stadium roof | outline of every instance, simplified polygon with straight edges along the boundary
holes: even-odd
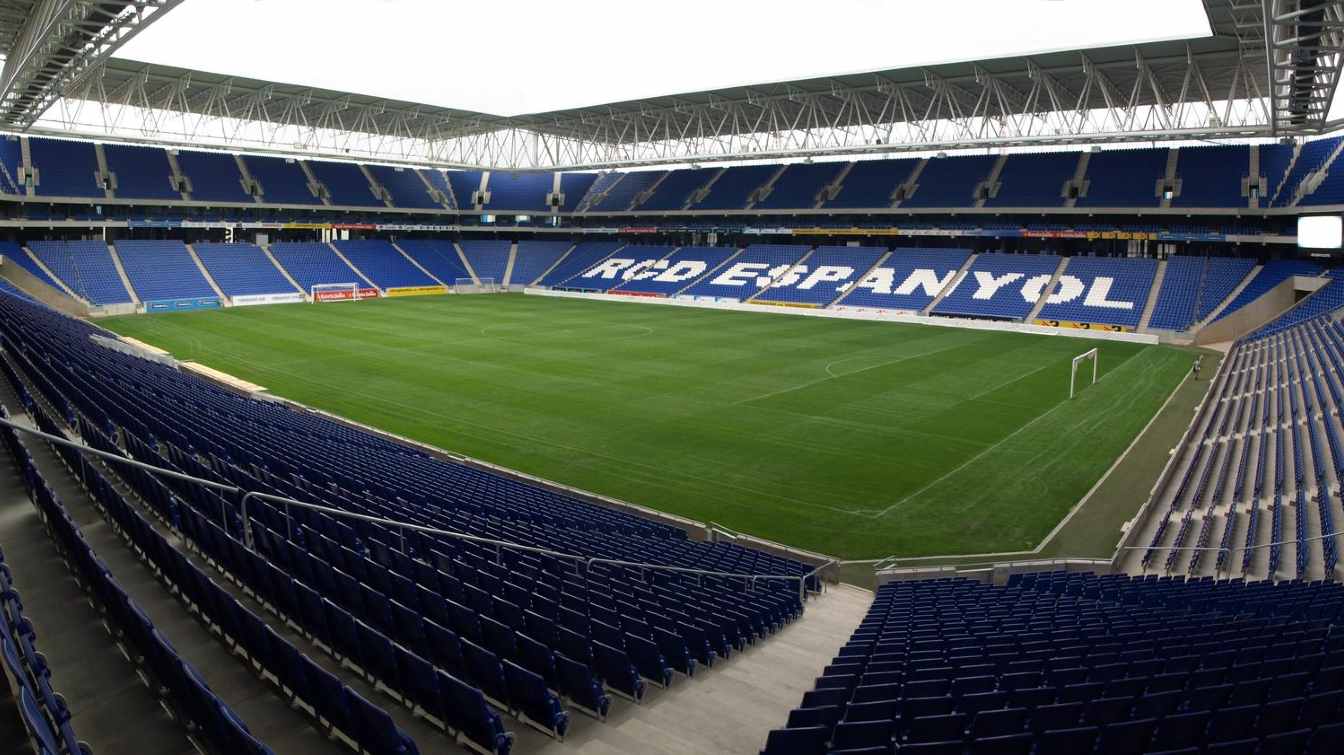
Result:
[[[456,165],[526,168],[589,167],[976,147],[1140,140],[1308,135],[1325,131],[1344,52],[1344,3],[1321,0],[1203,0],[1213,33],[1208,37],[945,64],[727,88],[509,117],[115,59],[96,51],[71,58],[66,76],[52,78],[44,95],[39,79],[4,117],[11,126],[132,139]],[[0,0],[0,44],[8,56],[33,21],[16,30],[12,23],[32,1]],[[65,5],[106,9],[127,4],[45,0],[43,7]],[[33,113],[55,92],[63,97],[37,124]],[[167,0],[152,4],[165,10],[175,3]]]

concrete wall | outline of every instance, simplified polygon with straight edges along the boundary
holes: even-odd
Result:
[[[0,259],[0,277],[4,278],[35,299],[60,312],[75,317],[86,317],[89,313],[89,307],[41,281],[20,265],[5,259]]]
[[[1251,303],[1203,328],[1195,336],[1195,343],[1200,345],[1234,340],[1255,330],[1278,316],[1295,305],[1297,301],[1296,292],[1299,288],[1305,288],[1298,283],[1299,277],[1294,276],[1282,282]]]

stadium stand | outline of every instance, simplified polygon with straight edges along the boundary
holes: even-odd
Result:
[[[430,171],[444,176],[457,207],[469,209],[474,207],[473,197],[480,189],[482,175],[481,171]]]
[[[837,299],[843,292],[866,274],[887,251],[881,248],[854,246],[818,246],[805,262],[774,282],[757,297],[755,301],[767,301],[824,307]]]
[[[1296,190],[1308,175],[1319,170],[1341,142],[1340,136],[1309,141],[1302,144],[1297,158],[1292,164],[1282,185],[1273,198],[1273,206],[1280,207],[1292,206],[1297,197]]]
[[[197,243],[192,246],[212,278],[228,297],[251,295],[284,294],[294,293],[295,289],[275,267],[258,246],[248,243]]]
[[[510,279],[510,285],[530,285],[554,265],[574,244],[570,241],[554,241],[520,240],[517,244],[514,267]]]
[[[173,184],[172,169],[164,149],[107,143],[102,145],[108,168],[115,180],[114,196],[123,199],[146,199],[181,200],[182,194]]]
[[[1206,257],[1205,264],[1196,299],[1195,322],[1202,322],[1228,297],[1255,267],[1255,260],[1217,257]],[[1225,311],[1233,311],[1230,306]]]
[[[95,306],[111,304],[131,303],[131,298],[116,270],[106,243],[99,241],[31,241],[28,246],[49,269],[64,282],[69,289]]]
[[[1206,258],[1173,255],[1168,258],[1165,274],[1149,324],[1150,328],[1184,331],[1195,323],[1201,283],[1205,275],[1205,269],[1210,261]]]
[[[20,185],[19,174],[22,163],[21,145],[17,136],[3,135],[0,139],[0,192],[19,195],[26,194],[26,187]]]
[[[451,286],[461,279],[470,279],[470,274],[462,264],[461,259],[453,243],[449,241],[404,239],[397,242],[397,246],[443,284]]]
[[[1322,180],[1313,190],[1305,194],[1299,202],[1299,206],[1335,205],[1344,203],[1344,165],[1336,159],[1330,163]]]
[[[1261,327],[1247,337],[1253,339],[1265,337],[1296,326],[1308,320],[1344,307],[1344,282],[1341,278],[1344,271],[1332,270],[1327,273],[1328,279],[1324,286],[1309,295],[1288,311]]]
[[[248,155],[242,158],[251,175],[260,185],[262,200],[269,204],[322,204],[320,200],[309,186],[309,180],[299,162],[294,159]]]
[[[650,196],[641,203],[636,204],[632,209],[639,211],[679,211],[684,209],[698,191],[724,169],[718,168],[690,168],[675,170],[667,173]],[[617,189],[621,188],[623,183],[617,185]]]
[[[462,240],[459,245],[468,262],[480,280],[491,280],[498,285],[503,283],[511,247],[511,242],[506,240]]]
[[[605,193],[588,208],[588,212],[621,212],[629,210],[637,197],[658,182],[667,171],[653,170],[608,174],[614,177],[604,188]],[[596,182],[590,193],[598,188]]]
[[[437,191],[443,199],[445,205],[450,209],[458,209],[461,205],[452,188],[444,171],[436,169],[419,169],[418,173],[428,181],[430,186]]]
[[[1071,257],[1063,274],[1037,316],[1042,319],[1119,326],[1131,329],[1137,328],[1150,293],[1157,267],[1157,262],[1148,258]]]
[[[564,202],[557,208],[562,212],[573,212],[594,185],[599,176],[595,173],[562,173],[561,178],[560,190],[564,197]]]
[[[1060,262],[1060,258],[1053,255],[1028,255],[990,253],[978,255],[966,274],[951,292],[946,295],[932,311],[933,314],[1019,320],[1029,314]]]
[[[141,502],[275,612],[403,700],[407,697],[489,752],[507,753],[510,736],[489,704],[517,713],[562,736],[569,716],[549,684],[574,705],[604,714],[610,704],[601,684],[638,701],[647,683],[671,682],[673,668],[707,667],[770,635],[798,616],[805,565],[733,544],[696,542],[679,529],[443,458],[281,404],[258,402],[167,366],[96,346],[87,338],[93,327],[6,296],[0,303],[0,330],[20,354],[51,354],[57,365],[20,360],[19,368],[50,404],[66,407],[83,440],[98,449],[115,449],[109,429],[117,428],[128,455],[185,473],[298,498],[314,498],[349,512],[493,538],[543,550],[493,549],[456,537],[394,527],[254,501],[245,518],[256,549],[245,548],[243,511],[210,489],[124,467],[119,477]],[[610,560],[669,565],[756,576],[750,592],[742,579],[688,576],[647,566],[632,570]],[[214,599],[207,609],[230,613],[224,626],[242,627],[250,621]],[[215,464],[204,465],[188,448],[212,448]],[[307,702],[315,689],[305,683],[293,690]],[[396,732],[396,727],[365,725],[354,733],[373,731]],[[387,716],[355,716],[356,723],[387,722]],[[409,752],[385,744],[368,752]],[[137,514],[108,496],[111,508]],[[42,410],[44,428],[60,432]],[[573,559],[596,559],[580,570]],[[414,747],[402,734],[393,745]],[[269,657],[249,646],[249,657]],[[303,476],[280,473],[298,467]]]
[[[549,209],[545,199],[551,193],[553,185],[553,172],[534,172],[514,173],[506,171],[491,171],[488,186],[490,201],[484,207],[488,210],[521,210],[533,212],[543,212]]]
[[[1286,173],[1294,152],[1294,146],[1283,144],[1261,144],[1258,148],[1260,169],[1259,173],[1266,181],[1264,189],[1260,194],[1258,206],[1262,208],[1269,207],[1277,189],[1286,177]]]
[[[534,285],[546,287],[563,287],[569,279],[580,274],[607,257],[625,244],[620,242],[604,241],[581,241],[556,265],[539,280]]]
[[[378,182],[387,192],[396,207],[410,209],[443,209],[443,205],[436,202],[430,194],[427,186],[417,171],[413,169],[381,165],[368,165],[369,170]]]
[[[87,142],[28,137],[28,141],[32,166],[38,171],[36,193],[42,196],[80,197],[101,198],[105,196],[104,188],[99,184],[97,176],[99,170],[94,144]]]
[[[986,180],[999,156],[992,155],[970,155],[956,158],[934,158],[929,160],[915,183],[915,193],[901,203],[901,207],[962,207],[974,204],[976,186]]]
[[[761,755],[798,755],[904,753],[1032,753],[1050,755],[1192,752],[1330,753],[1344,729],[1338,718],[1344,650],[1330,628],[1344,603],[1340,585],[1161,580],[1059,572],[1015,575],[1002,587],[958,578],[896,582],[881,585],[867,616],[781,728],[771,732]]]
[[[435,281],[406,259],[390,242],[378,239],[337,241],[333,243],[350,262],[379,288],[385,290],[396,287],[416,287],[437,285]]]
[[[382,201],[375,196],[368,180],[357,164],[320,160],[311,160],[306,163],[318,182],[327,189],[330,203],[334,205],[369,207],[383,205]]]
[[[565,288],[599,291],[618,289],[625,290],[628,284],[652,278],[666,270],[668,263],[664,260],[676,249],[670,246],[642,245],[629,244],[624,246],[594,266],[571,278],[565,284]]]
[[[706,210],[711,209],[740,210],[745,208],[751,194],[763,185],[779,170],[779,166],[774,164],[739,166],[730,167],[712,184],[707,195],[699,202],[692,205],[692,209]]]
[[[217,298],[215,293],[190,256],[182,241],[151,241],[121,240],[116,243],[116,249],[132,287],[142,302],[197,298]]]
[[[823,203],[826,208],[849,208],[890,207],[893,202],[892,196],[898,187],[905,183],[921,161],[917,159],[898,159],[894,160],[867,160],[854,162],[842,181],[835,197]]]
[[[790,163],[772,186],[769,195],[754,204],[752,209],[800,209],[813,208],[817,203],[823,188],[831,184],[847,164],[843,162],[828,162],[824,163]]]
[[[999,189],[997,195],[987,198],[984,206],[997,207],[1055,207],[1063,205],[1065,184],[1073,178],[1081,155],[1075,152],[1058,153],[1014,154],[1009,156],[998,178]]]
[[[966,250],[940,249],[896,248],[883,263],[854,284],[853,289],[839,302],[844,306],[913,311],[918,312],[926,308],[951,281],[971,254]]]
[[[621,285],[621,290],[630,293],[658,294],[664,296],[672,296],[687,288],[707,274],[715,270],[738,251],[734,248],[726,247],[689,246],[680,248],[665,258],[666,265],[661,267],[656,275],[626,282]]]
[[[1267,263],[1249,283],[1219,314],[1218,319],[1225,317],[1257,299],[1282,282],[1294,276],[1319,276],[1322,271],[1319,265],[1308,261],[1290,260],[1275,260]]]
[[[11,242],[0,242],[0,256],[7,262],[12,262],[18,265],[44,283],[60,291],[60,286],[44,269],[34,262],[24,249]]]
[[[1093,153],[1090,157],[1086,175],[1087,187],[1085,196],[1078,197],[1077,207],[1158,207],[1161,201],[1157,191],[1157,183],[1165,174],[1169,150],[1159,148],[1112,150]]]
[[[231,154],[202,152],[182,150],[177,153],[177,160],[182,173],[189,179],[191,190],[189,195],[193,201],[241,203],[253,204],[255,200],[245,189],[235,157]]]
[[[1183,147],[1178,150],[1177,174],[1180,181],[1180,191],[1170,204],[1174,207],[1226,207],[1245,206],[1247,201],[1242,194],[1242,180],[1249,175],[1249,148],[1243,145]]]
[[[358,274],[336,255],[329,245],[321,243],[285,242],[271,244],[268,249],[279,263],[298,284],[305,294],[310,293],[313,286],[323,284],[336,284],[355,283],[361,286],[365,285]]]
[[[685,291],[686,295],[745,301],[767,287],[771,282],[791,269],[807,254],[809,247],[801,245],[752,244],[748,246],[728,264],[703,278]]]

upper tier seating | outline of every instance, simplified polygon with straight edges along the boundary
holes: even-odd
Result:
[[[461,202],[456,196],[445,172],[437,169],[421,169],[416,171],[427,180],[430,186],[437,191],[444,201],[448,209],[457,209],[461,208]],[[471,209],[469,204],[464,209]]]
[[[1085,257],[1075,256],[1070,259],[1058,283],[1038,315],[1041,319],[1089,323],[1137,328],[1148,299],[1157,268],[1156,260],[1106,257]]]
[[[711,209],[726,209],[739,210],[744,209],[751,194],[767,182],[774,173],[778,171],[779,166],[771,164],[730,167],[714,182],[705,198],[699,202],[692,205],[692,209],[706,210]]]
[[[841,183],[841,188],[835,197],[822,205],[827,208],[875,208],[890,207],[893,202],[892,195],[897,187],[905,183],[920,160],[912,158],[891,160],[866,160],[856,161]]]
[[[250,174],[260,185],[262,200],[269,204],[318,204],[322,203],[309,186],[309,179],[298,161],[293,159],[249,155],[242,158]]]
[[[571,241],[531,240],[522,240],[517,243],[514,267],[510,279],[510,285],[530,285],[553,266],[573,245]]]
[[[473,200],[473,195],[480,190],[482,171],[431,171],[446,177],[446,182],[455,198],[457,207],[465,209],[471,209],[475,206]]]
[[[389,241],[376,239],[339,241],[333,242],[337,249],[362,273],[380,288],[434,286],[436,282],[410,262]]]
[[[106,243],[99,241],[31,241],[29,247],[53,273],[59,277],[76,294],[96,306],[132,302],[131,298],[117,272]]]
[[[586,210],[623,178],[625,174],[614,171],[609,171],[597,174],[582,198],[575,206],[576,211],[580,209]]]
[[[321,284],[338,284],[355,283],[362,287],[366,285],[355,271],[350,268],[326,243],[273,243],[269,248],[273,256],[297,283],[305,294],[310,293],[313,286]]]
[[[687,288],[699,279],[717,269],[726,260],[736,253],[737,249],[730,247],[702,247],[691,246],[680,248],[662,260],[655,275],[625,282],[621,286],[621,291],[636,292],[672,296]]]
[[[579,241],[571,251],[540,280],[535,283],[539,286],[556,287],[566,286],[568,280],[587,270],[610,255],[625,244],[617,241]]]
[[[1178,150],[1177,176],[1181,181],[1180,193],[1171,202],[1172,207],[1222,207],[1245,206],[1248,200],[1242,195],[1242,180],[1249,175],[1249,148],[1244,145],[1228,145],[1201,147],[1183,147]]]
[[[571,212],[575,210],[580,202],[599,178],[597,173],[562,173],[561,178],[560,190],[564,197],[563,204],[558,208],[562,212]]]
[[[295,289],[275,267],[260,248],[251,243],[196,243],[193,248],[212,277],[228,297],[249,295],[282,294],[295,293]]]
[[[61,289],[58,283],[28,255],[26,251],[13,242],[0,242],[0,257],[4,257],[4,262],[16,264],[34,276],[40,281],[60,291]]]
[[[963,207],[973,205],[975,198],[974,193],[978,184],[987,179],[998,157],[993,155],[969,155],[953,158],[930,158],[916,181],[916,189],[913,195],[901,202],[901,207]]]
[[[533,212],[546,212],[549,208],[545,199],[553,190],[553,172],[535,172],[513,173],[506,171],[491,171],[488,186],[488,190],[491,196],[489,203],[485,205],[485,210],[519,210]]]
[[[89,142],[73,141],[28,137],[31,165],[38,171],[36,193],[41,196],[55,196],[101,198],[105,196],[105,190],[97,181],[98,165],[94,144]]]
[[[397,245],[429,273],[443,283],[450,286],[456,285],[459,280],[470,279],[470,274],[463,265],[455,246],[451,241],[405,239],[397,241]]]
[[[1217,319],[1222,319],[1244,306],[1251,303],[1282,282],[1294,276],[1318,276],[1322,273],[1320,266],[1314,262],[1294,260],[1274,260],[1267,263],[1249,283],[1228,305],[1219,315]]]
[[[978,255],[967,273],[951,292],[934,308],[933,313],[939,314],[1020,320],[1030,313],[1060,262],[1060,258],[1053,255],[1034,255],[989,253]]]
[[[512,242],[505,240],[462,240],[459,245],[468,262],[481,281],[491,280],[496,285],[503,284]]]
[[[177,159],[180,170],[188,178],[191,189],[189,196],[193,201],[255,204],[255,199],[245,190],[236,157],[230,154],[190,151],[185,150],[177,152]]]
[[[1273,206],[1282,207],[1290,206],[1295,198],[1297,187],[1307,175],[1318,170],[1339,145],[1341,136],[1309,141],[1301,145],[1301,149],[1278,193],[1274,196]]]
[[[1077,200],[1077,207],[1158,207],[1161,201],[1157,193],[1157,183],[1165,174],[1169,149],[1132,149],[1101,151],[1090,155],[1086,176],[1087,184],[1086,195]]]
[[[794,267],[808,251],[808,246],[794,245],[753,244],[747,247],[735,258],[685,291],[686,295],[713,297],[745,301],[766,287],[774,280]]]
[[[1156,753],[1334,753],[1344,729],[1339,717],[1344,675],[1344,644],[1331,628],[1344,604],[1344,590],[1337,584],[1288,584],[1132,579],[1126,576],[1058,573],[1014,575],[1004,588],[956,578],[897,582],[881,586],[866,617],[788,719],[787,728],[771,731],[762,755],[870,755],[898,753],[1054,755]]]
[[[1261,144],[1258,149],[1260,169],[1259,174],[1266,179],[1265,189],[1261,193],[1258,206],[1262,208],[1269,207],[1275,192],[1283,181],[1294,151],[1294,146],[1283,144]]]
[[[967,250],[940,249],[897,248],[881,265],[853,285],[855,289],[841,300],[840,305],[914,311],[921,311],[931,303],[942,289],[951,282],[970,254]]]
[[[884,248],[854,246],[819,246],[807,260],[781,278],[773,282],[756,300],[808,304],[823,307],[834,301],[851,285],[862,278],[886,252]]]
[[[680,169],[669,172],[649,197],[632,208],[638,211],[679,211],[683,209],[695,193],[703,187],[723,169],[717,168]],[[616,189],[622,188],[619,183]]]
[[[396,207],[410,209],[443,209],[443,205],[435,201],[430,194],[428,187],[418,171],[414,169],[379,165],[369,165],[368,168],[380,185],[386,189]]]
[[[383,201],[376,197],[367,178],[357,164],[316,160],[308,160],[307,164],[317,181],[327,188],[331,205],[370,207],[383,205]]]
[[[1015,154],[1009,156],[998,178],[1000,186],[997,196],[988,198],[984,204],[988,207],[1058,207],[1064,203],[1064,186],[1075,174],[1081,156],[1075,152]]]
[[[26,188],[19,183],[19,171],[22,165],[21,145],[17,136],[9,135],[0,135],[0,193],[16,194],[21,195],[26,194]]]
[[[845,166],[845,162],[825,162],[823,163],[793,163],[789,165],[772,186],[769,195],[755,204],[752,208],[757,210],[774,209],[808,209],[814,207],[823,188],[831,184]]]
[[[651,170],[610,174],[616,177],[613,183],[608,184],[608,191],[596,202],[587,209],[591,212],[623,212],[629,210],[636,197],[655,184],[668,171],[658,170]]]
[[[216,294],[191,258],[185,245],[180,241],[149,241],[121,240],[116,243],[116,250],[133,288],[142,302],[194,298],[217,298]]]
[[[182,195],[173,184],[173,177],[167,154],[163,148],[113,144],[102,145],[108,168],[115,178],[115,197],[123,199],[148,199],[181,200]]]
[[[665,258],[674,251],[675,247],[631,244],[624,246],[597,264],[571,278],[564,284],[566,288],[601,291],[617,288],[625,290],[628,284],[652,278],[666,270]]]

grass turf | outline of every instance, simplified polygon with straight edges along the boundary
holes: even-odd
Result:
[[[286,305],[106,319],[108,328],[267,387],[277,394],[440,447],[632,502],[846,558],[1014,551],[1033,548],[1120,454],[1186,373],[1190,356],[1172,348],[1100,342],[1102,379],[1071,402],[1066,398],[1070,359],[1096,344],[1079,339],[821,318],[510,295],[417,298],[317,306]]]

